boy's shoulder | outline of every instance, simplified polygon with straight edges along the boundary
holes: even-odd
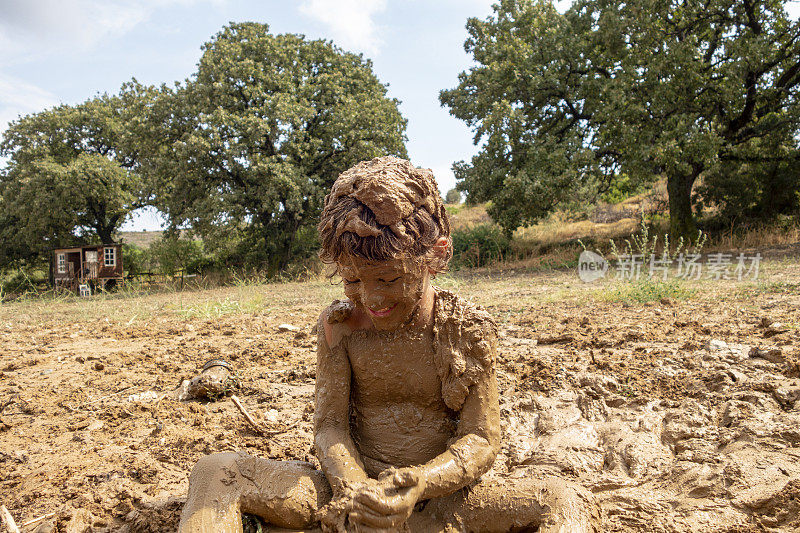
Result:
[[[497,325],[490,315],[480,307],[448,291],[437,288],[437,299],[434,311],[435,360],[442,383],[442,395],[447,406],[454,410],[459,410],[469,393],[470,387],[484,377],[493,374],[497,349]]]
[[[348,300],[340,300],[336,299],[327,307],[321,313],[316,327],[318,334],[324,333],[326,342],[330,348],[335,348],[341,341],[345,337],[349,335],[353,330],[358,329],[359,316],[352,302]]]
[[[332,325],[344,323],[350,318],[355,308],[352,302],[348,300],[343,300],[335,299],[328,307],[323,310],[322,317],[327,323]]]
[[[478,335],[492,334],[496,336],[497,326],[490,314],[481,307],[465,299],[450,291],[435,287],[436,295],[436,304],[434,308],[434,322],[435,326],[441,327],[447,324],[457,325],[464,331],[470,331]]]

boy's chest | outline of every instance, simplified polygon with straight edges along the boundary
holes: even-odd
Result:
[[[441,402],[441,384],[434,358],[433,333],[411,334],[400,332],[381,333],[368,332],[351,337],[348,349],[355,392],[360,395],[368,395],[372,400],[380,402],[410,402],[420,405]]]

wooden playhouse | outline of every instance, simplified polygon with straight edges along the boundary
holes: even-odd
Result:
[[[52,267],[54,287],[70,290],[80,294],[92,293],[97,290],[110,290],[123,284],[122,244],[104,244],[67,248],[54,249]]]

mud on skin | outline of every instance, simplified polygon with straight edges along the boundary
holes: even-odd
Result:
[[[191,473],[189,497],[182,515],[180,531],[240,531],[241,511],[255,512],[276,526],[310,528],[318,518],[324,531],[506,531],[529,528],[544,532],[594,530],[594,506],[590,493],[554,476],[509,480],[494,475],[492,483],[479,480],[492,467],[500,447],[499,404],[495,371],[497,327],[488,315],[447,292],[434,290],[429,278],[442,269],[450,255],[449,226],[433,176],[397,158],[385,157],[362,163],[339,176],[327,198],[320,225],[323,260],[335,260],[349,302],[336,302],[319,317],[314,428],[316,453],[333,497],[326,503],[327,489],[310,465],[298,465],[307,473],[290,472],[279,463],[247,456],[218,455],[202,459]]]

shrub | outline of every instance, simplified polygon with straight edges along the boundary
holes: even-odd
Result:
[[[206,265],[207,261],[203,253],[203,245],[201,241],[195,240],[188,240],[172,237],[165,237],[153,243],[148,251],[153,262],[158,263],[161,273],[172,274],[182,270],[190,274],[197,273]]]
[[[449,204],[461,204],[461,193],[455,188],[448,191],[445,196],[445,202]]]
[[[123,265],[126,273],[134,274],[138,274],[143,272],[147,272],[151,270],[151,262],[150,255],[147,250],[140,247],[134,244],[123,244],[122,247]]]
[[[453,251],[453,258],[452,263],[454,268],[469,267],[478,267],[502,260],[508,253],[510,246],[510,240],[498,226],[490,224],[482,224],[452,231]]]

